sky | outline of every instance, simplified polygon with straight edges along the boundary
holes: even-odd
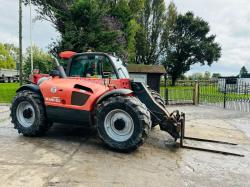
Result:
[[[225,76],[236,75],[238,74],[242,66],[246,66],[250,72],[250,0],[174,0],[178,10],[180,13],[184,13],[188,11],[192,11],[195,15],[201,17],[209,23],[211,29],[210,33],[216,35],[216,41],[221,45],[222,49],[222,55],[221,59],[210,67],[206,66],[194,65],[191,70],[188,74],[191,74],[195,72],[202,72],[207,71],[214,72],[218,72]]]
[[[19,32],[18,23],[18,8],[19,10],[18,0],[0,0],[0,42],[14,43],[17,47],[19,42],[18,35],[18,30]],[[32,33],[33,43],[41,48],[47,50],[49,44],[58,39],[59,35],[54,28],[49,22],[43,21],[37,21],[32,23]],[[23,6],[23,48],[25,49],[30,46],[30,16],[29,7],[27,7]],[[36,13],[33,6],[32,11],[32,19],[36,18]]]
[[[190,71],[186,74],[192,74],[192,73],[209,71],[212,73],[220,73],[224,76],[237,75],[239,72],[241,67],[245,65],[250,72],[250,5],[249,0],[173,0],[176,5],[179,12],[183,14],[188,11],[192,11],[197,16],[201,17],[209,23],[211,29],[210,33],[216,35],[216,41],[222,46],[222,55],[221,59],[210,67],[197,65],[192,66]],[[0,0],[0,42],[6,42],[18,45],[18,0]],[[50,23],[45,21],[36,21],[32,26],[33,43],[42,48],[47,50],[49,44],[59,38],[59,35]],[[23,19],[23,35],[23,43],[25,49],[30,45],[29,35],[30,37],[29,26],[29,8],[24,6]],[[34,18],[37,15],[33,9],[32,13]],[[167,5],[170,0],[166,0]]]

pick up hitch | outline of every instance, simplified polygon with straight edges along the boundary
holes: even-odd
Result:
[[[184,145],[184,141],[185,139],[195,141],[207,142],[221,144],[233,145],[237,145],[238,144],[228,142],[213,140],[197,138],[185,136],[185,114],[183,113],[182,112],[180,116],[178,111],[175,111],[176,114],[171,113],[173,114],[172,115],[177,120],[177,124],[180,125],[180,147],[182,148],[194,150],[202,151],[227,155],[243,157],[245,156],[241,154],[238,154],[224,151],[209,149],[205,148],[195,147]]]

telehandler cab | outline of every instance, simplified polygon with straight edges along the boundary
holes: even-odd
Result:
[[[50,75],[44,75],[38,74],[33,76],[34,80],[32,84],[25,85],[18,89],[11,106],[11,114],[12,122],[17,130],[25,136],[38,136],[44,133],[51,127],[54,122],[85,125],[88,124],[96,128],[99,136],[103,142],[111,148],[115,150],[126,152],[135,150],[144,143],[152,127],[159,125],[161,130],[168,132],[175,140],[180,139],[181,146],[183,147],[185,114],[178,111],[171,113],[167,112],[164,102],[158,93],[152,90],[142,83],[130,80],[126,66],[119,58],[105,53],[95,52],[77,53],[68,51],[60,54],[59,57],[67,61],[67,67],[63,68],[55,58],[57,70],[52,71]]]

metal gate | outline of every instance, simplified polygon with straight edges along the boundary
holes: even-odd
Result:
[[[217,81],[200,82],[199,87],[199,103],[202,104],[211,105],[221,107],[227,109],[231,109],[246,112],[250,112],[250,83],[247,82],[242,79],[236,78],[232,78],[224,77],[226,78],[221,78]]]
[[[175,86],[162,86],[161,89],[161,96],[166,99],[165,100],[166,105],[176,105],[191,104],[195,104],[195,82],[191,81],[187,82],[177,82],[179,83]]]

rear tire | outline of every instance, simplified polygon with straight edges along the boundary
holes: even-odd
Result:
[[[25,136],[38,136],[42,135],[51,127],[51,123],[48,122],[46,118],[45,107],[41,95],[34,92],[27,90],[23,90],[25,91],[18,92],[14,99],[13,100],[11,108],[11,113],[10,115],[12,119],[12,123],[14,124],[14,128],[18,130],[18,133],[22,133]]]
[[[153,90],[150,90],[151,94],[156,102],[160,105],[165,108],[165,103],[163,99],[161,97],[159,93]],[[152,122],[152,128],[158,125],[158,122],[152,117],[151,116]]]
[[[96,109],[95,121],[96,123],[99,136],[104,143],[112,149],[122,152],[128,152],[132,151],[136,149],[143,144],[147,137],[151,127],[151,123],[150,114],[145,105],[138,100],[137,98],[128,96],[114,96],[116,97],[111,97],[99,104]]]

